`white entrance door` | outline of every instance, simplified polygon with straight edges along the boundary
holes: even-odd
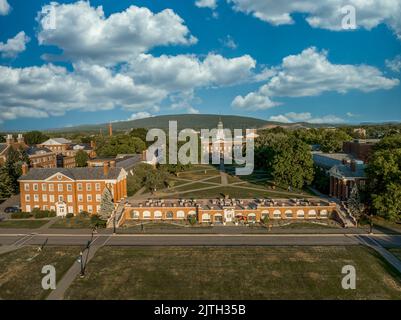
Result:
[[[58,202],[57,204],[56,202],[56,212],[57,216],[61,216],[62,217],[66,216],[67,212],[67,207],[66,203],[62,202]]]
[[[234,210],[229,209],[231,210],[226,209],[225,211],[224,209],[224,217],[226,222],[232,222],[232,221],[234,217]]]

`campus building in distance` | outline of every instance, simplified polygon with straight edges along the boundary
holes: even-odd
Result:
[[[23,165],[23,175],[19,178],[20,188],[21,211],[30,212],[35,208],[43,210],[51,210],[56,211],[57,216],[64,216],[68,213],[76,214],[85,211],[91,214],[96,214],[100,211],[101,198],[105,188],[109,188],[113,196],[114,203],[118,203],[127,196],[127,172],[122,168],[113,167],[113,162],[112,166],[106,165],[102,167],[82,168],[76,168],[68,169],[64,168],[42,169],[32,169],[28,171],[27,165]]]
[[[68,139],[62,138],[51,138],[37,146],[40,148],[51,150],[57,157],[57,167],[68,168],[72,168],[76,167],[75,158],[77,152],[81,150],[87,153],[90,159],[96,157],[95,147],[95,143],[85,144],[84,143],[78,144],[74,143]]]

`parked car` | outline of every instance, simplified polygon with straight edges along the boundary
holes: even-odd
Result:
[[[4,211],[6,213],[14,213],[22,211],[17,207],[6,207]]]

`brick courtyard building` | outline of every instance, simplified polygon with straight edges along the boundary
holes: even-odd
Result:
[[[123,168],[111,167],[107,166],[95,168],[76,168],[68,169],[64,168],[42,169],[32,169],[28,171],[27,165],[23,165],[23,174],[19,180],[20,185],[21,211],[30,212],[35,208],[43,210],[55,210],[58,216],[64,216],[68,213],[78,214],[80,212],[85,211],[91,214],[97,214],[100,209],[101,199],[103,192],[106,187],[110,189],[112,193],[114,204],[127,197],[127,173]]]
[[[374,145],[378,143],[381,140],[377,139],[358,139],[351,141],[347,141],[343,143],[343,152],[351,155],[356,159],[361,160],[366,163],[370,160],[369,159],[370,155],[372,154]]]
[[[30,166],[36,168],[53,168],[57,167],[56,154],[51,150],[44,147],[29,146],[25,143],[24,138],[22,134],[18,134],[17,139],[14,139],[13,135],[9,134],[6,137],[6,143],[0,143],[0,165],[2,165],[6,162],[8,153],[10,148],[12,148],[17,151],[24,150],[28,156],[30,161]]]
[[[76,168],[75,158],[76,154],[81,150],[87,153],[90,159],[96,157],[95,147],[95,143],[87,144],[82,143],[80,144],[76,144],[71,141],[64,138],[51,138],[39,145],[37,147],[48,149],[55,153],[57,158],[57,167],[68,168]]]
[[[126,204],[125,212],[118,224],[141,221],[181,221],[188,220],[191,216],[196,218],[199,223],[212,223],[219,224],[240,222],[238,221],[258,222],[262,220],[267,216],[272,220],[327,220],[336,209],[336,204],[317,199],[313,200],[297,199],[214,199],[188,200],[179,200],[170,199],[166,200],[133,200]]]

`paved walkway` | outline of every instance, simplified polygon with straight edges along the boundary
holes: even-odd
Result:
[[[77,259],[71,267],[63,277],[57,284],[56,289],[52,291],[47,298],[47,300],[63,300],[66,292],[75,279],[80,276],[81,270],[81,264]],[[85,269],[87,265],[95,255],[97,251],[107,243],[112,236],[105,237],[97,236],[92,242],[88,249],[83,252],[82,258],[85,263]]]
[[[47,231],[49,228],[59,220],[62,218],[59,217],[54,217],[52,218],[45,224],[44,225],[37,229],[35,229],[39,232]]]
[[[365,245],[373,249],[377,252],[390,264],[401,273],[401,261],[391,253],[387,250],[377,241],[374,238],[366,236],[358,236],[359,240]]]

